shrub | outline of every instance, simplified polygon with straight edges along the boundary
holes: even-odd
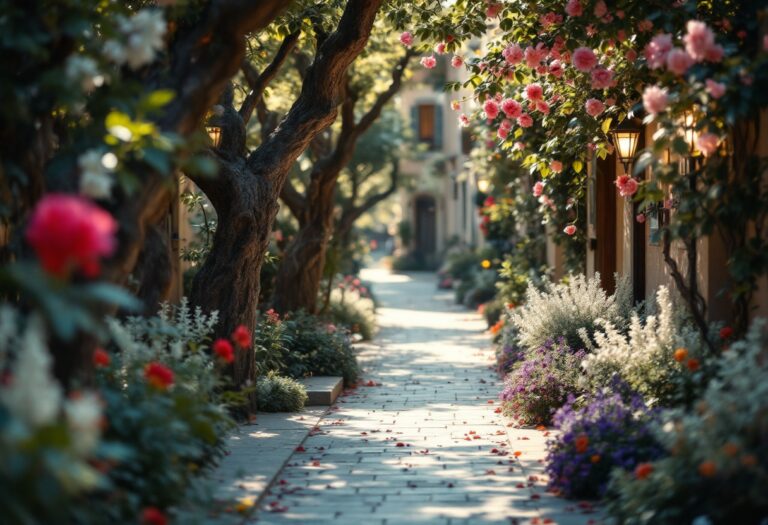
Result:
[[[683,523],[740,524],[762,524],[768,515],[768,493],[765,489],[768,478],[768,363],[767,355],[768,339],[764,332],[765,320],[754,323],[745,341],[733,344],[719,361],[718,377],[710,382],[693,411],[670,410],[668,421],[658,434],[669,456],[648,464],[634,474],[616,473],[610,489],[611,499],[607,508],[620,525],[674,525]]]
[[[308,398],[305,386],[291,378],[279,376],[270,372],[267,376],[258,379],[256,390],[259,410],[267,412],[295,412],[301,410],[304,406]]]
[[[556,343],[549,341],[534,351],[530,352],[520,364],[506,377],[504,390],[500,394],[503,414],[517,420],[521,425],[544,424],[549,423],[554,412],[566,402],[569,396],[578,393],[579,365],[584,356],[584,351],[573,352],[562,339]]]
[[[505,306],[503,302],[500,298],[496,297],[483,305],[483,309],[482,313],[487,323],[488,327],[495,325],[501,318],[505,311]]]
[[[463,280],[470,279],[480,266],[482,257],[473,251],[464,249],[447,255],[446,268],[447,274],[454,279],[459,280]]]
[[[0,308],[0,372],[5,380],[0,383],[0,505],[3,523],[70,523],[75,500],[96,489],[106,487],[106,477],[94,466],[100,461],[112,461],[120,457],[101,439],[102,406],[95,392],[82,392],[78,398],[65,399],[63,387],[52,376],[53,361],[45,342],[46,334],[40,319],[32,316],[21,330],[21,316],[7,305]]]
[[[376,323],[375,303],[367,288],[363,287],[351,288],[347,286],[343,288],[336,288],[331,292],[329,304],[329,317],[334,324],[346,327],[354,334],[359,334],[363,340],[371,340],[375,332]]]
[[[526,351],[520,345],[517,336],[518,332],[515,326],[509,320],[509,309],[507,309],[501,317],[499,322],[501,325],[498,334],[494,334],[498,339],[498,343],[496,349],[496,356],[497,374],[504,376],[511,371],[516,364],[525,359],[526,355]]]
[[[631,472],[638,463],[658,459],[663,453],[663,449],[656,439],[653,430],[659,415],[647,407],[640,396],[633,394],[625,401],[616,389],[606,389],[599,392],[582,407],[578,407],[573,399],[557,411],[553,419],[554,424],[560,431],[557,437],[548,441],[547,448],[546,469],[550,479],[548,487],[568,498],[594,498],[604,496],[612,469],[617,467]]]
[[[598,320],[604,320],[620,328],[624,326],[631,307],[629,283],[627,279],[617,279],[617,292],[609,297],[601,287],[598,273],[594,279],[588,279],[582,275],[571,277],[567,283],[549,284],[542,292],[531,285],[527,290],[525,306],[515,309],[510,319],[519,329],[519,339],[522,346],[531,349],[540,347],[549,339],[562,337],[570,348],[581,348],[585,346],[584,338],[591,338],[598,327]]]
[[[594,345],[582,364],[589,382],[594,390],[608,384],[614,374],[618,375],[647,400],[654,404],[670,405],[690,403],[710,374],[709,360],[705,358],[702,341],[697,330],[690,325],[684,315],[684,308],[673,303],[668,288],[662,286],[658,291],[654,315],[649,315],[644,320],[634,311],[631,316],[628,330],[626,335],[608,321],[600,322],[601,328],[593,332]]]
[[[198,309],[193,313],[184,300],[179,307],[163,307],[156,318],[131,318],[124,322],[113,320],[109,322],[112,338],[122,351],[111,356],[111,365],[99,368],[97,378],[101,395],[106,404],[107,427],[104,438],[120,444],[128,455],[128,460],[120,463],[109,471],[109,478],[116,492],[100,511],[106,516],[132,515],[138,512],[137,503],[165,509],[181,501],[194,473],[211,464],[223,454],[223,437],[233,424],[224,405],[223,384],[206,345],[217,319],[215,314],[207,317]]]
[[[283,321],[286,353],[283,357],[284,364],[282,369],[278,370],[280,374],[295,378],[319,375],[324,376],[340,376],[344,378],[345,385],[349,386],[355,383],[359,376],[359,368],[348,334],[332,324],[324,323],[315,317],[298,311]]]
[[[474,273],[469,281],[470,285],[463,295],[462,301],[465,306],[471,309],[475,309],[480,305],[493,299],[496,294],[496,289],[495,285],[497,276],[496,270],[482,270]],[[463,286],[465,281],[461,281]]]

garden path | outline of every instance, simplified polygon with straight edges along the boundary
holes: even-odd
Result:
[[[547,433],[541,430],[512,428],[498,411],[497,395],[501,383],[491,368],[493,357],[481,317],[453,304],[452,294],[435,291],[435,274],[398,275],[379,269],[367,270],[363,278],[372,282],[379,303],[379,337],[359,355],[365,371],[363,385],[341,397],[292,457],[265,497],[255,518],[261,524],[378,524],[382,525],[421,524],[520,524],[555,523],[562,525],[598,524],[598,518],[586,504],[565,501],[546,493],[542,461]]]

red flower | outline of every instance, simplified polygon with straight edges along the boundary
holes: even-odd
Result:
[[[146,365],[144,371],[145,379],[154,387],[160,390],[165,390],[174,383],[174,372],[166,366],[157,362],[151,362]]]
[[[686,362],[687,367],[690,371],[694,372],[700,368],[700,364],[699,360],[695,358],[691,358]]]
[[[247,327],[243,325],[239,325],[234,331],[232,335],[232,339],[242,348],[246,349],[252,347],[252,339],[250,331]]]
[[[224,361],[231,364],[234,360],[234,350],[232,344],[228,340],[224,339],[219,339],[214,342],[213,346],[213,350],[216,355]]]
[[[105,367],[109,366],[111,362],[111,358],[109,354],[105,350],[101,348],[97,348],[94,352],[92,357],[92,361],[95,367]]]
[[[577,453],[583,453],[587,450],[589,443],[589,439],[587,435],[581,433],[575,440],[575,446]]]
[[[49,194],[40,201],[33,212],[26,234],[26,240],[35,251],[45,271],[59,277],[67,277],[72,270],[78,270],[88,277],[94,277],[100,273],[100,259],[112,254],[116,247],[115,233],[117,229],[117,223],[109,213],[87,200],[80,197],[62,194]]]
[[[147,507],[142,511],[141,518],[141,525],[167,525],[168,519],[166,515],[162,511],[155,507]]]
[[[733,329],[729,326],[725,326],[719,331],[720,338],[724,340],[727,339],[731,338],[733,334]]]
[[[639,463],[635,469],[635,477],[640,480],[646,479],[653,471],[653,465],[649,463]]]

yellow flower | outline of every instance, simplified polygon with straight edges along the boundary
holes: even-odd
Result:
[[[236,511],[239,513],[245,513],[251,510],[255,504],[255,499],[251,497],[246,497],[240,499],[235,507]]]
[[[486,259],[481,262],[481,264],[482,268],[487,269],[489,269],[491,266],[491,261],[487,259]]]

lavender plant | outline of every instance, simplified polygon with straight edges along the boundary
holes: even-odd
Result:
[[[580,373],[580,364],[585,355],[584,351],[572,351],[562,338],[556,342],[549,340],[537,349],[529,353],[521,363],[507,376],[504,389],[499,396],[502,401],[502,411],[506,416],[514,418],[520,425],[543,424],[549,423],[554,412],[566,402],[569,396],[579,392],[578,384]]]
[[[634,469],[638,463],[657,459],[665,453],[655,437],[654,431],[660,412],[648,408],[639,395],[626,393],[622,396],[621,390],[629,391],[615,382],[613,387],[601,391],[580,408],[573,397],[554,415],[554,423],[561,432],[547,443],[546,469],[550,478],[549,487],[567,498],[596,498],[604,495],[608,486],[611,472],[615,468],[629,471]]]

